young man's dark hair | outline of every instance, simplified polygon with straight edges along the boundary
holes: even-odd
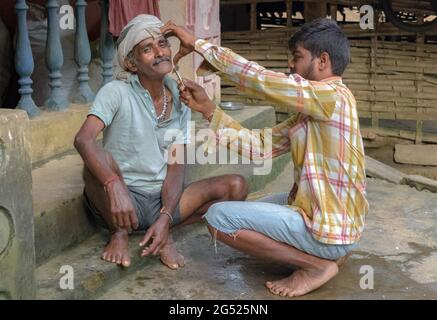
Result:
[[[290,38],[288,43],[290,51],[294,51],[298,45],[302,45],[306,50],[310,51],[313,57],[319,57],[324,52],[328,53],[331,61],[333,75],[341,76],[345,70],[350,60],[350,52],[349,43],[347,38],[336,22],[322,17],[304,25]]]

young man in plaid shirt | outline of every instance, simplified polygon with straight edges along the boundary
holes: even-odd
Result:
[[[272,128],[261,129],[261,135],[253,133],[228,116],[210,100],[203,89],[192,81],[186,81],[180,96],[189,107],[202,113],[210,122],[210,127],[216,134],[216,142],[250,156],[266,159],[290,152],[294,163],[294,183],[289,193],[275,194],[254,202],[225,202],[214,204],[205,215],[210,232],[224,243],[254,256],[292,265],[301,268],[286,279],[266,282],[267,288],[274,294],[286,297],[301,296],[320,287],[337,274],[339,266],[356,246],[360,238],[369,206],[365,196],[366,183],[364,150],[354,96],[343,83],[341,77],[349,62],[350,52],[347,38],[335,22],[327,19],[320,19],[305,25],[290,38],[289,47],[294,56],[291,75],[270,71],[254,62],[248,61],[230,50],[196,38],[182,27],[167,23],[162,30],[165,34],[177,36],[181,42],[181,48],[175,58],[175,62],[188,53],[195,51],[203,56],[208,63],[239,86],[248,94],[257,96],[276,104],[287,105],[296,115]],[[234,133],[229,143],[229,131]]]

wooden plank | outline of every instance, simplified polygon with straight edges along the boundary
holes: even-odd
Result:
[[[406,175],[399,171],[389,166],[370,157],[366,156],[365,158],[366,174],[368,176],[381,179],[397,184],[402,184]]]
[[[424,165],[428,165],[437,166],[437,145],[406,145],[396,144],[394,158],[396,162],[400,163],[409,164]]]

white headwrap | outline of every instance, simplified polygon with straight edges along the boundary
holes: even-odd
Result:
[[[114,75],[115,79],[127,81],[131,73],[125,65],[125,60],[127,56],[134,47],[143,40],[152,37],[153,39],[162,35],[160,29],[163,25],[160,19],[152,15],[142,14],[137,16],[133,19],[123,28],[117,41],[116,48],[117,52],[113,59]]]

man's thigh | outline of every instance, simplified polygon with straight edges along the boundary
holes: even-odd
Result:
[[[211,205],[219,199],[225,200],[229,192],[229,185],[234,181],[245,179],[240,176],[231,174],[229,175],[225,175],[208,178],[197,181],[190,184],[185,188],[181,196],[179,204],[179,208],[182,219],[183,220],[189,217],[190,215],[198,213],[204,213],[209,207]]]

